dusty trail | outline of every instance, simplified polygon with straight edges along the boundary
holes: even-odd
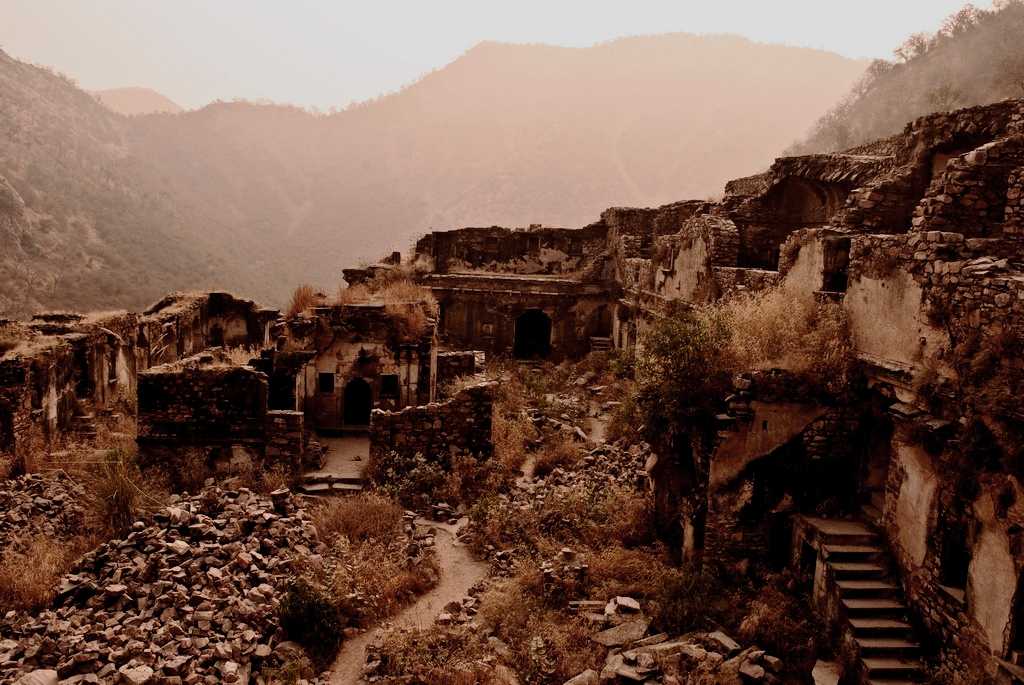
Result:
[[[439,523],[417,520],[418,524],[432,525],[437,531],[435,546],[440,573],[440,579],[438,585],[393,617],[390,622],[394,626],[408,628],[431,626],[437,616],[449,602],[462,600],[471,587],[486,576],[488,564],[474,559],[466,546],[458,542],[455,537],[455,526]],[[372,642],[376,627],[344,642],[331,670],[330,685],[354,685],[359,682],[365,660],[365,648]]]

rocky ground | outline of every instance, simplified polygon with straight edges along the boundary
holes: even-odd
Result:
[[[25,683],[229,683],[265,680],[261,673],[291,659],[298,647],[286,641],[277,626],[276,607],[289,582],[304,564],[317,562],[321,544],[309,518],[286,491],[270,499],[245,490],[229,491],[211,488],[193,497],[173,498],[171,505],[145,520],[137,521],[124,539],[109,541],[81,559],[62,583],[53,607],[33,617],[9,613],[0,624],[0,682],[12,682],[27,674],[35,674]]]
[[[79,532],[84,524],[85,510],[82,505],[84,489],[61,471],[50,474],[31,474],[0,482],[0,551],[12,549],[36,536],[43,536],[55,540],[63,540]]]

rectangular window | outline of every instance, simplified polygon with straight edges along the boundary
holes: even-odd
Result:
[[[398,375],[381,375],[381,398],[398,399],[400,392],[399,378]]]
[[[318,386],[319,392],[323,394],[333,394],[335,387],[335,377],[333,373],[320,373],[319,375]]]

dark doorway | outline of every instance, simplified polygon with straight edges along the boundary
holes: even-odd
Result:
[[[552,327],[551,319],[541,310],[527,310],[516,319],[514,353],[515,357],[521,359],[532,359],[546,357],[550,352],[551,331]]]
[[[345,386],[344,395],[344,425],[351,427],[369,426],[372,403],[372,391],[370,385],[361,378],[354,378]]]
[[[210,328],[209,341],[209,347],[223,347],[225,344],[225,338],[224,329],[219,324],[215,324]]]

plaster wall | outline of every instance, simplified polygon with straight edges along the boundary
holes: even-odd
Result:
[[[944,346],[945,335],[927,322],[922,289],[910,273],[900,270],[884,277],[861,277],[853,280],[843,302],[850,316],[852,332],[856,350],[873,358],[910,367],[919,366],[927,356],[933,355]]]
[[[897,541],[915,567],[924,564],[928,548],[930,522],[939,481],[938,475],[934,471],[930,459],[920,447],[896,441],[895,458],[897,464],[905,473],[895,504],[895,520]]]

